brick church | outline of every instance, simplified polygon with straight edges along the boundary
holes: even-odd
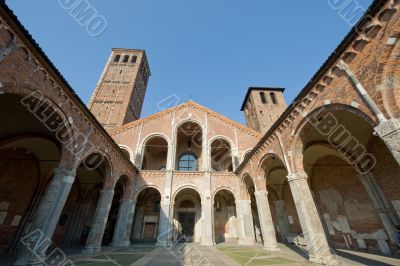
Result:
[[[319,69],[290,105],[286,105],[283,88],[253,87],[243,90],[244,100],[241,107],[246,119],[245,126],[192,101],[168,108],[147,117],[140,117],[151,70],[144,50],[128,49],[113,49],[88,105],[84,104],[4,2],[0,4],[0,151],[0,255],[16,254],[16,265],[34,264],[37,260],[25,243],[40,246],[46,240],[41,256],[50,248],[78,247],[91,254],[100,253],[102,246],[126,247],[136,243],[153,243],[159,246],[167,246],[176,241],[198,242],[202,245],[233,243],[244,245],[261,244],[269,251],[277,250],[277,242],[292,243],[307,251],[310,262],[337,265],[332,249],[341,248],[377,252],[387,255],[397,252],[395,227],[400,221],[400,0],[375,0],[366,13]]]

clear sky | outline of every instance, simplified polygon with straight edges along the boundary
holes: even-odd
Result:
[[[329,0],[253,0],[249,1],[241,0],[119,0],[109,1],[87,0],[108,22],[105,32],[94,38],[59,4],[59,0],[26,1],[22,0],[7,0],[6,2],[85,103],[89,100],[112,48],[137,48],[146,50],[152,74],[149,84],[142,115],[143,117],[158,111],[158,103],[169,96],[175,94],[184,102],[191,99],[232,119],[244,123],[244,117],[240,108],[248,86],[277,86],[286,88],[285,97],[288,103],[298,94],[349,31],[351,27],[329,4]],[[372,0],[353,0],[366,10]],[[63,0],[67,2],[79,0]]]

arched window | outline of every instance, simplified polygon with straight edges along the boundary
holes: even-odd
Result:
[[[273,104],[277,104],[277,100],[274,92],[271,92],[270,94],[271,100]]]
[[[197,171],[197,158],[192,154],[182,154],[179,160],[178,170],[181,171]]]
[[[119,62],[121,55],[117,54],[114,58],[114,62]]]
[[[123,59],[124,64],[125,63],[128,62],[129,58],[129,55],[125,55]]]
[[[131,63],[135,63],[137,60],[137,56],[132,56],[131,61]]]
[[[266,99],[265,94],[264,92],[260,92],[260,97],[263,104],[266,104],[267,103]]]

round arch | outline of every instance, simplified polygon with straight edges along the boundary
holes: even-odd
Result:
[[[140,168],[143,170],[159,170],[166,169],[167,163],[168,151],[170,147],[170,140],[165,134],[159,133],[154,133],[145,137],[142,142],[141,147],[141,154],[140,159],[141,157]],[[151,145],[149,144],[153,141],[158,141],[161,143]],[[151,162],[154,162],[150,165],[146,165]]]
[[[303,162],[302,155],[303,152],[306,147],[304,147],[304,138],[306,134],[310,131],[311,127],[311,119],[316,119],[317,116],[322,113],[340,111],[347,113],[353,114],[359,118],[373,129],[377,124],[375,120],[362,111],[352,106],[345,104],[341,104],[335,103],[322,106],[314,110],[309,114],[301,120],[301,121],[296,127],[292,138],[292,142],[290,146],[290,150],[295,151],[289,162],[289,166],[292,171],[302,171],[303,166],[298,164]]]
[[[278,159],[282,162],[285,167],[286,167],[284,161],[281,157],[274,153],[268,153],[264,155],[260,160],[257,167],[257,171],[256,171],[258,176],[264,176],[263,166],[266,161],[267,160],[271,158],[273,160],[277,158]]]
[[[133,152],[131,148],[127,146],[122,144],[118,144],[118,145],[121,149],[123,152],[127,152],[124,154],[128,155],[128,158],[131,162],[134,157]]]
[[[114,172],[111,158],[110,157],[103,149],[99,149],[95,148],[97,149],[92,149],[87,152],[81,161],[79,161],[78,166],[82,165],[89,170],[93,170],[97,169],[103,165],[104,165],[104,185],[107,186],[114,187],[115,183],[113,179],[113,174]]]
[[[157,190],[161,197],[161,194],[162,196],[161,190],[158,186],[154,185],[145,185],[141,187],[134,193],[133,194],[132,199],[133,201],[137,201],[137,199],[141,192],[142,192],[147,189],[153,189]]]
[[[223,187],[219,187],[215,189],[213,195],[212,193],[212,198],[214,201],[216,194],[217,196],[218,192],[223,191],[221,190],[226,190],[230,192],[233,196],[235,200],[235,202],[237,201],[238,197],[237,193],[231,188],[229,187],[221,186]]]
[[[177,188],[173,194],[172,200],[175,201],[176,197],[182,190],[187,189],[191,189],[197,192],[201,200],[201,203],[203,200],[202,195],[199,188],[196,186],[191,184],[181,185],[178,189]]]

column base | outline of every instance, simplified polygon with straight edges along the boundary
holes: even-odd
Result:
[[[238,244],[243,245],[255,245],[256,243],[256,241],[254,240],[244,239],[242,239],[238,241]]]
[[[109,245],[112,247],[128,247],[130,245],[130,241],[119,241],[117,242],[113,242]]]
[[[85,254],[92,255],[100,254],[101,252],[101,247],[91,247],[90,246],[86,247],[82,252]]]
[[[215,242],[209,239],[204,239],[203,241],[203,238],[200,242],[200,245],[205,246],[214,246],[215,244]]]
[[[263,246],[263,250],[264,249],[267,251],[275,252],[276,251],[280,251],[280,248],[279,248],[275,246],[276,247],[267,246]]]
[[[324,257],[309,256],[309,261],[312,263],[322,264],[324,265],[328,265],[332,266],[341,265],[341,262],[336,258],[332,255]]]
[[[14,264],[12,265],[18,266],[35,265],[39,265],[44,264],[44,257],[43,260],[42,260],[33,256],[33,257],[18,258]]]
[[[156,246],[159,247],[167,247],[171,246],[171,244],[172,242],[168,240],[159,240],[156,242]]]

